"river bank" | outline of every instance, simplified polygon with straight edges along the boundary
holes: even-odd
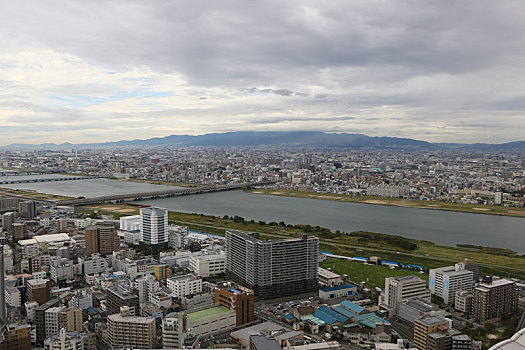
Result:
[[[525,218],[525,208],[520,208],[497,206],[481,205],[432,201],[425,201],[409,199],[393,198],[385,198],[365,196],[355,197],[351,195],[313,192],[296,191],[290,190],[263,189],[244,190],[250,193],[299,198],[303,198],[347,202],[367,204],[384,205],[402,207],[451,211],[469,213],[495,215],[517,217]]]
[[[229,229],[260,232],[266,238],[283,238],[295,236],[302,231],[318,236],[320,240],[320,250],[347,256],[380,256],[384,259],[409,264],[423,265],[426,269],[444,266],[460,261],[467,257],[472,262],[481,264],[485,272],[506,277],[513,277],[525,279],[525,257],[518,255],[507,249],[475,247],[454,247],[439,245],[429,241],[411,239],[394,235],[379,234],[370,232],[343,233],[309,225],[294,225],[282,223],[247,220],[238,216],[216,216],[169,211],[169,219],[171,223],[188,226],[191,230],[222,235]],[[82,212],[92,213],[96,210],[100,213],[112,214],[116,217],[138,214],[139,208],[133,205],[98,205],[78,208]]]

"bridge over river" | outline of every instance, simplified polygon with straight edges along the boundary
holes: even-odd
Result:
[[[98,176],[82,176],[76,177],[70,176],[72,177],[64,177],[42,178],[20,179],[18,179],[0,180],[0,185],[5,184],[16,184],[27,183],[48,182],[61,181],[82,180],[91,179],[102,178]]]
[[[186,188],[175,188],[172,190],[167,190],[148,192],[112,195],[88,198],[82,198],[58,201],[55,205],[89,205],[109,202],[116,203],[121,203],[131,201],[138,201],[146,199],[154,199],[166,197],[170,197],[214,192],[227,191],[274,183],[274,181],[265,181],[261,182],[248,182],[224,185],[216,185]]]

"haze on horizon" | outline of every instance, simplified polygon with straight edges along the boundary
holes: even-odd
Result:
[[[174,134],[195,134],[244,130],[267,131],[311,130],[413,138],[434,142],[505,142],[525,139],[525,22],[522,18],[525,3],[517,1],[379,1],[375,0],[337,1],[188,1],[166,2],[129,0],[123,1],[20,1],[4,2],[0,17],[0,145],[15,143],[99,142],[158,137]]]

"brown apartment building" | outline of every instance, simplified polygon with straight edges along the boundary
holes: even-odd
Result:
[[[215,302],[227,308],[236,312],[236,324],[237,326],[252,322],[254,321],[254,291],[233,282],[222,282],[217,285],[215,289]]]
[[[112,225],[93,225],[95,226],[90,226],[85,229],[86,249],[86,254],[89,255],[96,253],[99,253],[103,255],[110,254],[114,251],[119,250],[120,244],[120,237],[118,236],[116,228]]]

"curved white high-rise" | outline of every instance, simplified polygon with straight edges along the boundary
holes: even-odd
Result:
[[[168,226],[168,209],[156,208],[151,207],[149,208],[141,208],[140,212],[142,224],[142,240],[144,244],[152,246],[168,244],[168,234],[167,230]]]

